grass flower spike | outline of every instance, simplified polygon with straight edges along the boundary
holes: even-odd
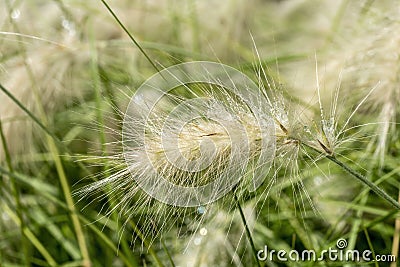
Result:
[[[244,183],[252,192],[257,189],[268,172],[275,156],[275,124],[269,114],[270,108],[268,101],[254,83],[241,72],[222,64],[209,62],[192,62],[167,68],[150,78],[137,90],[127,109],[123,124],[123,156],[126,162],[127,176],[117,174],[99,182],[96,187],[100,187],[107,181],[113,184],[112,188],[125,188],[128,192],[123,198],[121,206],[128,205],[132,200],[131,188],[136,184],[152,197],[166,204],[181,207],[198,207],[215,201],[234,189],[243,177],[249,177]],[[85,191],[91,191],[96,185],[88,186]]]

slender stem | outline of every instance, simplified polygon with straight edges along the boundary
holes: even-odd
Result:
[[[399,251],[400,239],[400,217],[397,217],[395,221],[395,230],[393,235],[392,250],[392,255],[398,255]],[[390,266],[391,267],[396,267],[396,262],[392,262]],[[400,202],[400,191],[399,189],[398,199]]]
[[[161,238],[161,242],[164,250],[166,253],[170,263],[172,267],[176,267],[175,263],[174,262],[170,253],[169,252],[168,248],[167,248],[163,238]]]
[[[366,185],[379,196],[384,199],[397,209],[400,210],[400,203],[398,202],[386,193],[386,192],[369,180],[364,176],[358,172],[349,167],[348,165],[338,159],[333,155],[324,154],[326,155],[324,156],[339,166],[354,177],[355,178]],[[319,153],[321,153],[321,151],[320,151],[314,147],[304,142],[301,142],[301,140],[295,139],[298,140],[302,144],[307,147]]]
[[[160,72],[156,65],[154,63],[133,36],[119,19],[118,17],[107,3],[105,0],[101,0],[101,1],[114,18],[117,22],[119,25],[129,37],[133,43],[137,46],[140,51],[146,58],[154,68],[157,72]]]
[[[48,129],[38,118],[21,103],[15,96],[11,94],[9,90],[5,88],[1,83],[0,85],[0,90],[4,92],[7,96],[23,110],[33,121],[49,135],[54,139],[60,143],[62,142],[51,132]]]
[[[392,255],[399,255],[400,236],[400,219],[398,216],[395,221],[393,238],[392,247]],[[396,267],[396,262],[391,262],[393,263],[389,266],[392,267]],[[400,202],[400,189],[398,199]]]
[[[29,116],[43,131],[53,139],[62,150],[68,155],[72,155],[72,154],[67,146],[52,132],[42,123],[38,117],[37,117],[20,102],[11,92],[0,83],[0,90],[6,94],[11,100]],[[76,163],[87,174],[89,175],[90,173],[88,169],[80,162],[76,162]]]
[[[399,210],[400,210],[400,203],[395,200],[379,187],[362,175],[356,171],[352,169],[344,163],[337,159],[336,157],[327,155],[326,157],[339,166],[345,170],[360,181],[368,186],[378,195],[387,201],[394,207]]]
[[[369,247],[371,252],[372,252],[372,258],[376,258],[376,256],[373,245],[372,244],[370,237],[366,228],[364,228],[364,233],[367,240],[367,243]],[[376,267],[379,267],[378,262],[379,261],[374,261]]]
[[[237,196],[235,192],[234,194],[234,198],[237,206],[238,207],[242,222],[243,222],[245,228],[246,234],[251,245],[254,257],[258,267],[261,267],[260,263],[257,256],[257,252],[251,233],[246,220],[241,206]]]
[[[60,157],[56,146],[53,139],[48,135],[47,141],[50,153],[52,154],[55,165],[59,178],[60,183],[68,209],[70,212],[70,216],[75,232],[79,248],[81,252],[82,258],[82,265],[86,267],[91,267],[91,262],[89,254],[87,245],[85,240],[85,236],[80,222],[77,213],[68,182],[68,180]]]
[[[137,226],[133,220],[131,220],[130,223],[131,226],[136,235],[141,239],[144,245],[148,250],[148,251],[156,263],[158,267],[164,267],[164,265],[161,260],[151,246],[152,245],[148,242],[143,234]]]

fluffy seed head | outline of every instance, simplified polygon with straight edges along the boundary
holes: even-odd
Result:
[[[227,66],[209,62],[192,62],[168,68],[145,82],[132,99],[124,119],[123,140],[125,161],[130,168],[132,177],[145,192],[162,202],[178,206],[197,206],[215,201],[234,188],[246,174],[252,174],[248,182],[252,191],[258,187],[268,171],[275,152],[275,125],[269,114],[269,105],[265,98],[247,76]]]

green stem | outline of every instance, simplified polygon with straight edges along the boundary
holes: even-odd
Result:
[[[152,257],[156,263],[157,266],[160,267],[164,267],[164,265],[161,260],[151,246],[152,245],[148,242],[143,234],[137,226],[133,221],[130,221],[130,224],[132,228],[135,233],[142,241],[144,245],[148,250],[149,253]]]
[[[49,135],[58,142],[61,143],[62,143],[53,133],[49,131],[47,127],[30,111],[13,95],[11,94],[9,90],[5,88],[1,83],[0,86],[0,90],[8,96],[14,103],[18,105],[18,107],[22,109],[33,121]]]
[[[174,262],[170,253],[169,252],[168,248],[167,248],[163,238],[161,238],[161,242],[164,250],[166,253],[170,263],[172,267],[176,267],[175,263]]]
[[[257,252],[251,233],[246,220],[241,206],[237,196],[235,192],[234,194],[234,198],[237,206],[238,207],[242,222],[243,222],[245,228],[246,234],[250,243],[253,253],[256,262],[258,267],[261,267],[260,263],[257,256]]]
[[[394,207],[399,210],[400,210],[400,204],[379,187],[369,180],[367,178],[351,168],[341,161],[339,160],[334,156],[327,155],[326,157],[330,160],[335,163],[346,171],[354,177],[369,187],[379,196],[386,200],[388,202]]]
[[[140,51],[146,58],[154,68],[157,72],[161,72],[160,71],[154,63],[133,36],[119,19],[118,17],[107,3],[106,1],[102,0],[101,1],[114,18],[117,22],[119,25],[129,37],[133,43],[137,46]]]
[[[60,183],[70,215],[75,232],[79,248],[81,252],[82,256],[82,266],[87,267],[91,267],[91,262],[88,250],[85,239],[85,236],[81,225],[78,216],[69,186],[67,177],[60,156],[57,148],[53,140],[50,136],[47,136],[47,141],[50,153],[53,155],[53,159],[55,164],[56,170],[58,174]]]
[[[343,162],[338,159],[333,155],[324,154],[326,155],[324,156],[339,166],[354,177],[355,178],[366,185],[379,196],[384,199],[394,207],[399,210],[400,210],[400,203],[398,202],[390,196],[384,191],[374,183],[369,180],[364,176],[351,168]],[[319,153],[321,153],[321,151],[314,147],[306,143],[301,141],[302,140],[295,139],[305,146]]]
[[[62,148],[64,152],[68,155],[72,155],[72,154],[66,145],[52,132],[29,110],[6,88],[0,83],[0,90],[6,94],[13,102],[27,114],[29,118],[30,118],[48,135],[56,142],[58,146]],[[89,171],[80,161],[76,162],[81,169],[88,175],[91,173]]]

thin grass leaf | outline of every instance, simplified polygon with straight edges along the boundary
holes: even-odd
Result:
[[[31,243],[39,252],[45,259],[50,266],[55,267],[59,265],[57,263],[47,250],[45,246],[40,241],[28,227],[25,227],[23,230],[24,234]],[[4,203],[3,201],[2,206],[5,211],[9,216],[17,225],[21,225],[21,222],[18,218],[18,217],[5,202]]]

